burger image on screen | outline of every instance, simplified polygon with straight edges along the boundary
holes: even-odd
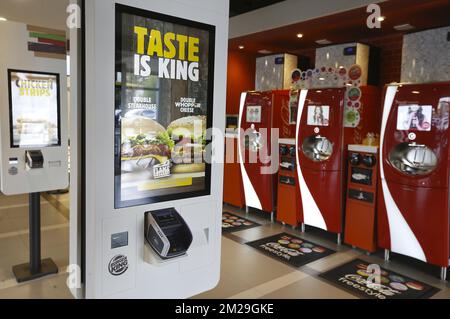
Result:
[[[130,172],[146,170],[151,172],[152,166],[163,164],[170,160],[171,152],[174,146],[174,143],[163,126],[154,120],[143,116],[129,117],[122,118],[122,141],[121,145],[122,151],[122,171],[126,172]]]
[[[186,173],[205,172],[205,162],[204,158],[206,141],[206,116],[187,116],[174,121],[168,126],[167,131],[175,143],[172,153],[172,163],[173,161],[172,173]]]

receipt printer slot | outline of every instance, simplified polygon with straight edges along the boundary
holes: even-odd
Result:
[[[44,164],[44,158],[41,150],[30,150],[26,152],[26,164],[29,169],[36,169],[43,168]]]
[[[180,256],[185,255],[191,244],[193,239],[192,234],[188,226],[179,213],[173,208],[169,208],[169,209],[147,212],[145,216],[145,240],[162,259],[168,259]]]

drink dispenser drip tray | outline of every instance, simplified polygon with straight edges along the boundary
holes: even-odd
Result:
[[[316,136],[312,136],[308,137],[303,141],[302,148],[303,154],[308,158],[315,162],[320,162],[328,160],[332,156],[333,152],[333,143],[326,138],[318,135]]]
[[[437,157],[433,151],[425,145],[413,143],[401,143],[392,149],[389,155],[389,160],[392,166],[400,172],[409,175],[425,175],[429,174],[435,170],[437,166]]]

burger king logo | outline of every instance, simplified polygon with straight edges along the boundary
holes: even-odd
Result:
[[[114,276],[119,276],[126,272],[128,268],[128,260],[126,256],[124,255],[118,255],[114,257],[113,257],[109,264],[109,272]]]
[[[165,163],[153,166],[153,175],[155,179],[159,179],[161,178],[168,177],[171,175],[170,166],[170,162],[168,159]]]

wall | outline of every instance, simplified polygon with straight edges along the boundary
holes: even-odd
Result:
[[[256,89],[255,88],[256,58],[255,54],[251,54],[241,51],[229,51],[228,56],[228,64],[227,68],[228,72],[227,83],[227,114],[238,114],[239,110],[240,96],[242,92]]]
[[[402,54],[403,38],[403,34],[397,34],[393,35],[385,36],[375,38],[359,40],[358,42],[371,46],[376,47],[380,49],[380,58],[378,72],[379,70],[379,86],[382,87],[386,84],[394,82],[400,82],[401,74]],[[347,44],[342,47],[348,46]]]
[[[255,89],[258,91],[265,91],[272,90],[289,89],[291,85],[291,77],[292,71],[296,69],[298,60],[297,56],[288,54],[277,54],[273,55],[265,56],[256,59],[256,70]],[[276,59],[283,59],[282,63],[277,64]]]
[[[369,56],[369,46],[358,43],[345,43],[347,44],[342,44],[318,48],[316,51],[316,57],[315,59],[316,63],[315,67],[318,68],[325,66],[326,67],[332,67],[336,69],[340,68],[342,66],[348,70],[352,66],[356,64],[360,65],[362,69],[361,85],[366,85],[368,76]],[[356,55],[344,55],[344,49],[352,46],[356,47]]]
[[[448,81],[450,72],[450,41],[447,41],[447,35],[450,31],[450,27],[441,28],[409,34],[404,36],[401,72],[401,81],[417,83],[429,82]]]
[[[394,82],[400,82],[401,72],[402,54],[403,34],[396,34],[394,35],[386,36],[364,40],[359,41],[372,46],[378,47],[380,50],[380,64],[379,68],[380,76],[380,86],[382,87],[386,84]]]
[[[228,73],[227,106],[227,114],[238,114],[240,93],[244,91],[255,89],[255,73],[256,55],[243,51],[238,51],[234,50],[229,52]],[[386,84],[394,82],[400,82],[401,78],[402,53],[403,43],[403,34],[396,34],[392,35],[368,39],[363,39],[357,42],[380,48],[379,75],[379,82],[381,89]],[[304,56],[310,60],[310,67],[314,67],[316,63],[316,48],[297,50],[294,53],[299,56]]]

